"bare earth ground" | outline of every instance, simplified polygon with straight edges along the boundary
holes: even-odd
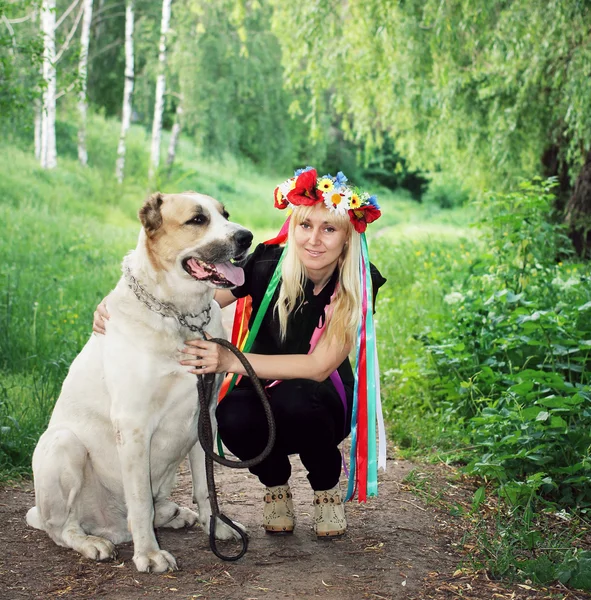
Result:
[[[35,500],[30,484],[0,488],[0,600],[69,598],[76,599],[114,598],[118,600],[153,599],[211,599],[270,600],[286,598],[318,598],[345,600],[376,599],[441,600],[450,598],[496,599],[591,598],[582,592],[557,594],[547,590],[534,591],[529,585],[503,585],[490,581],[486,574],[456,571],[462,556],[454,549],[462,534],[461,519],[414,496],[402,480],[416,466],[406,461],[389,459],[387,472],[380,475],[379,496],[364,504],[347,504],[349,530],[343,538],[317,541],[312,531],[312,496],[302,465],[295,459],[291,482],[295,497],[298,521],[294,536],[276,537],[265,535],[260,525],[262,506],[262,486],[248,471],[216,467],[220,503],[225,513],[247,526],[250,537],[249,553],[237,562],[222,562],[211,553],[205,533],[198,528],[187,530],[158,530],[160,545],[175,555],[181,569],[177,572],[159,575],[138,573],[133,565],[131,544],[120,545],[118,561],[106,563],[93,563],[71,550],[58,547],[42,532],[31,529],[25,524],[25,513]],[[190,507],[191,483],[187,468],[182,468],[173,497],[178,502]],[[454,484],[446,490],[469,501],[473,491]],[[446,487],[446,470],[429,468],[438,485]],[[220,546],[229,553],[237,548]]]

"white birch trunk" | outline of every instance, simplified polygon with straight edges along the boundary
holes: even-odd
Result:
[[[81,164],[86,167],[88,160],[86,145],[87,98],[87,76],[88,54],[93,5],[93,0],[84,0],[84,14],[82,22],[81,41],[78,75],[79,75],[80,86],[78,108],[79,113],[78,148],[78,156]]]
[[[41,11],[41,25],[44,47],[42,72],[46,87],[43,94],[41,133],[40,163],[43,168],[51,169],[57,167],[57,158],[55,129],[56,107],[56,72],[54,64],[55,60],[55,11],[56,5],[55,0],[43,0]]]
[[[172,129],[169,145],[167,159],[167,167],[170,169],[172,166],[176,155],[176,151],[178,140],[179,139],[182,125],[181,124],[182,113],[183,113],[182,105],[180,102],[177,106],[176,113],[176,119]]]
[[[41,138],[42,116],[42,102],[41,98],[36,98],[34,104],[34,140],[35,156],[36,160],[40,160],[41,154]],[[39,17],[39,13],[35,9],[32,20],[35,25]],[[43,76],[42,65],[39,69],[39,76]]]
[[[161,33],[159,49],[159,73],[157,78],[155,104],[152,134],[151,153],[149,173],[149,178],[152,179],[158,169],[160,158],[160,148],[162,124],[162,120],[164,105],[165,79],[166,55],[166,38],[169,28],[171,9],[171,0],[163,0],[162,7]]]
[[[35,100],[34,115],[34,135],[35,157],[38,160],[40,160],[41,154],[41,141],[42,119],[42,102],[39,98]]]
[[[125,54],[126,58],[124,75],[125,75],[121,130],[117,152],[116,171],[116,177],[119,183],[123,183],[126,147],[126,135],[130,125],[132,110],[132,98],[134,83],[134,44],[133,40],[134,26],[134,0],[127,0],[126,5],[125,38]]]

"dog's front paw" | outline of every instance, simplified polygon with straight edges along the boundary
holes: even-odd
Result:
[[[153,552],[139,553],[135,554],[133,558],[134,563],[139,572],[145,572],[162,573],[168,571],[178,570],[177,564],[175,558],[168,552],[164,550],[151,551]]]
[[[240,534],[234,529],[228,525],[218,518],[216,518],[215,533],[215,538],[218,540],[237,540],[241,539]],[[233,520],[234,525],[236,526],[246,534],[246,528],[242,524],[238,522]]]

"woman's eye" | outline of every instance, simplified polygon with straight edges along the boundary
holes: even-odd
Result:
[[[310,228],[310,225],[309,224],[304,222],[305,223],[301,223],[301,227],[304,229],[306,229]]]
[[[325,228],[325,230],[327,233],[332,233],[336,231],[336,229],[332,227],[329,227]]]

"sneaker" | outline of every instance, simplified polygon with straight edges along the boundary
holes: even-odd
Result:
[[[328,490],[314,492],[314,531],[318,537],[324,537],[339,536],[345,533],[347,526],[344,507],[339,488],[337,487]]]
[[[264,498],[263,519],[263,526],[266,532],[272,534],[288,534],[293,532],[295,524],[295,518],[292,495],[289,484],[279,486],[267,487]]]

